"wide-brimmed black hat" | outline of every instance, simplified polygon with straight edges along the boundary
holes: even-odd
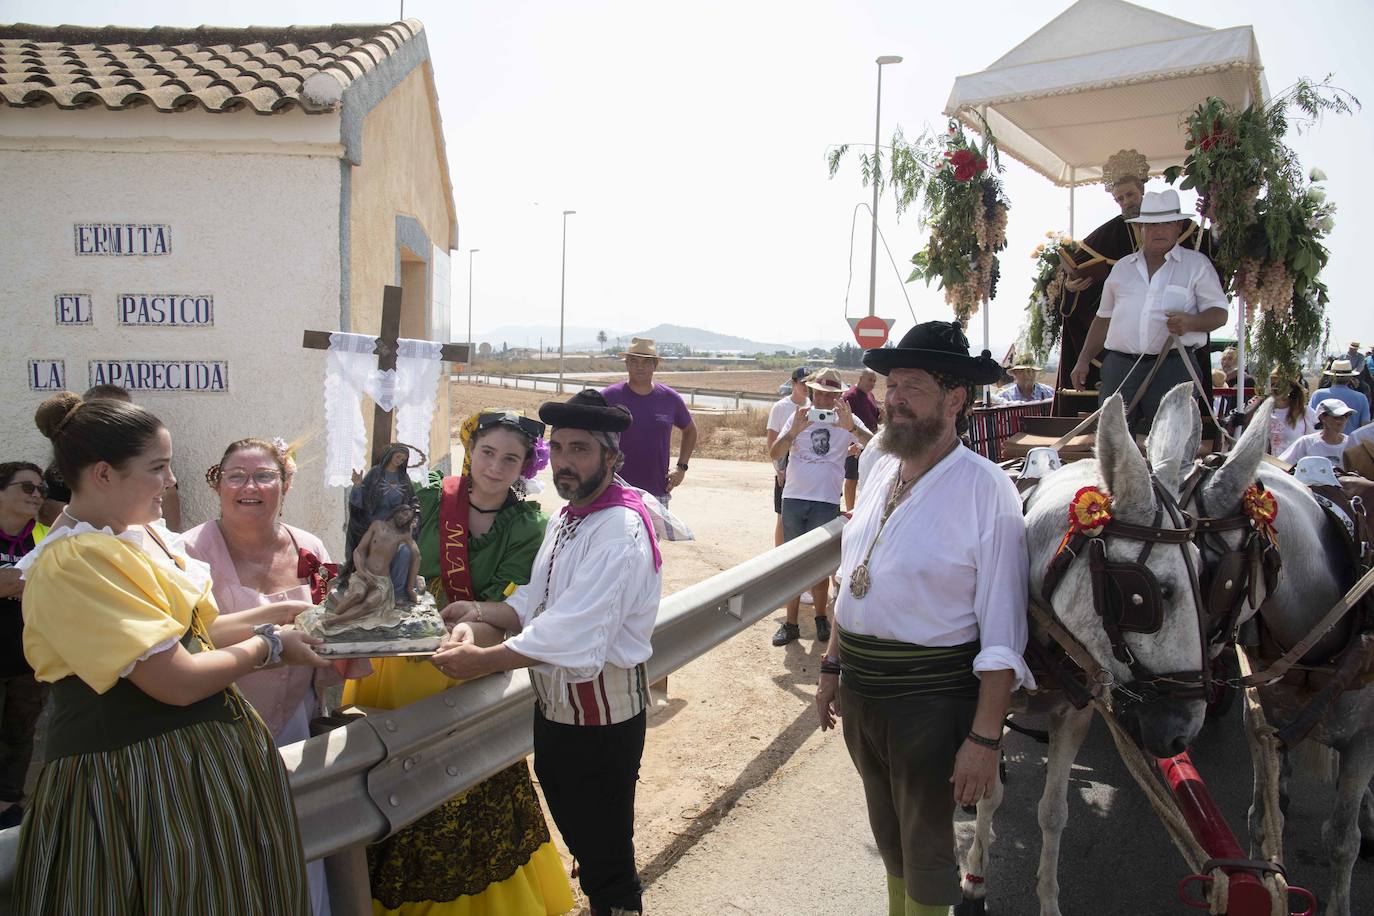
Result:
[[[600,391],[589,388],[576,393],[567,402],[545,402],[539,409],[539,418],[554,428],[569,428],[605,432],[622,432],[631,425],[632,417],[628,409],[620,405],[609,405]]]
[[[976,385],[995,383],[1001,378],[1002,368],[986,349],[977,357],[969,356],[969,343],[959,322],[931,321],[918,324],[905,334],[897,346],[868,350],[863,357],[864,365],[885,376],[893,369],[920,369],[960,378]]]

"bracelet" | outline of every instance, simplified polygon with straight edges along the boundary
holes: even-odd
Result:
[[[980,735],[971,730],[966,737],[971,742],[979,746],[995,750],[1000,749],[1001,743],[1001,738],[995,739],[990,739]]]
[[[480,624],[484,623],[481,602],[474,602],[475,606],[475,622]]]
[[[840,675],[842,672],[842,667],[839,659],[834,657],[827,656],[822,658],[820,666],[820,673],[823,675]]]
[[[277,631],[276,625],[269,623],[255,625],[252,629],[252,633],[262,638],[267,645],[268,651],[263,662],[254,666],[255,670],[272,667],[280,664],[283,650],[283,643]]]
[[[677,469],[686,472],[689,468],[687,463],[680,461],[676,465]]]

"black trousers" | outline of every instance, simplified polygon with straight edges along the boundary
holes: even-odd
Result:
[[[3,693],[0,708],[0,802],[23,802],[25,779],[31,762],[35,729],[46,697],[47,685],[36,681],[32,673],[0,678],[0,689]]]
[[[593,726],[568,725],[547,721],[536,706],[533,725],[534,768],[552,816],[571,854],[578,860],[580,885],[594,913],[608,912],[614,907],[640,912],[642,888],[636,867],[633,838],[635,792],[646,733],[646,713],[615,725]]]
[[[1124,402],[1123,406],[1128,406],[1154,366],[1157,355],[1148,355],[1142,359],[1137,355],[1106,350],[1103,357],[1099,403],[1103,403],[1114,393],[1120,393]],[[1191,383],[1191,376],[1176,350],[1170,350],[1167,354],[1128,422],[1133,433],[1143,434],[1149,432],[1163,396],[1178,383]],[[1210,379],[1210,367],[1204,368],[1201,361],[1207,358],[1204,351],[1189,351],[1200,379]]]

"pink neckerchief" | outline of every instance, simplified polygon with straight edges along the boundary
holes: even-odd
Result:
[[[639,515],[647,530],[654,558],[654,567],[657,572],[661,568],[662,560],[652,521],[639,495],[632,489],[613,482],[593,503],[580,507],[565,505],[561,511],[562,516],[577,517],[584,517],[603,509],[619,506],[631,509]]]

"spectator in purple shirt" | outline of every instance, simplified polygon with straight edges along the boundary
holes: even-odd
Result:
[[[624,405],[633,415],[633,423],[621,436],[621,450],[625,459],[620,475],[630,484],[648,492],[667,505],[671,491],[683,482],[697,438],[697,431],[689,409],[679,394],[671,388],[652,380],[659,362],[655,345],[652,339],[634,337],[624,354],[629,380],[603,388],[602,393],[609,405]],[[673,427],[682,429],[680,449],[675,467],[669,471],[671,439]]]
[[[876,384],[877,374],[871,369],[863,368],[856,384],[847,389],[842,396],[855,416],[871,431],[876,432],[880,421],[880,408],[872,393]],[[846,511],[852,511],[855,503],[859,476],[859,456],[864,447],[855,442],[850,445],[850,450],[845,462],[844,496]]]

